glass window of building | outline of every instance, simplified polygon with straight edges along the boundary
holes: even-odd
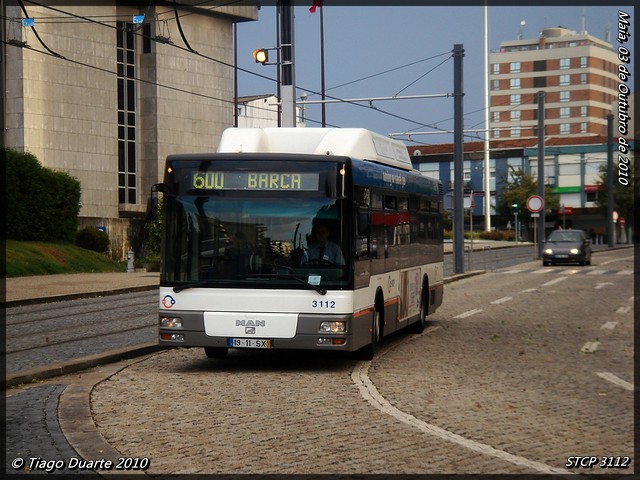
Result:
[[[510,121],[520,121],[521,117],[521,113],[519,110],[515,110],[510,112]]]
[[[560,80],[559,84],[562,86],[565,86],[570,85],[570,75],[568,74],[562,74],[564,75],[560,75]]]
[[[561,91],[560,94],[560,102],[569,102],[570,100],[570,91]]]
[[[510,79],[510,89],[520,89],[520,79],[518,78],[514,78]]]
[[[587,122],[581,122],[580,125],[580,133],[584,134],[587,133]]]
[[[510,135],[513,139],[514,138],[520,137],[521,131],[520,127],[515,126],[511,126],[513,127],[510,127]]]
[[[510,65],[510,73],[520,73],[521,69],[521,65],[520,62],[511,62]]]
[[[568,58],[561,58],[560,61],[560,69],[569,69],[570,67],[570,59]]]
[[[586,56],[582,56],[581,58],[580,56],[580,67],[582,68],[586,68],[588,64],[588,61]]]
[[[510,105],[520,105],[521,103],[521,95],[519,94],[511,94],[510,97]]]
[[[560,134],[562,135],[566,135],[570,134],[570,124],[568,123],[564,123],[560,124]]]
[[[561,107],[560,110],[560,118],[569,118],[570,114],[570,108],[568,107]]]
[[[496,63],[494,64],[493,65],[493,73],[496,74],[500,74],[500,64]]]
[[[588,74],[586,73],[581,73],[580,76],[580,84],[584,85],[587,84],[588,76]]]
[[[580,109],[580,116],[582,117],[586,117],[588,114],[588,107],[586,106],[581,106]]]

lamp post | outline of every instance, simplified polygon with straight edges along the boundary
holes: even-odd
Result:
[[[514,207],[515,225],[515,240],[517,244],[519,240],[519,234],[518,213],[518,205],[517,201],[512,204],[513,209]]]

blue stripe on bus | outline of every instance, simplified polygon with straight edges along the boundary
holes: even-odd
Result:
[[[427,195],[441,196],[440,182],[436,180],[422,175],[416,172],[406,171],[383,165],[365,161],[353,159],[351,163],[353,179],[355,185],[367,186],[388,189],[408,193],[413,193]]]

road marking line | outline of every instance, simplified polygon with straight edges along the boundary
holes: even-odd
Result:
[[[606,380],[627,390],[631,391],[635,390],[634,384],[627,382],[623,380],[611,373],[607,372],[597,372],[596,375]]]
[[[489,303],[496,305],[506,302],[512,299],[514,297],[505,297],[498,299],[491,302]]]
[[[605,273],[607,271],[605,270],[592,270],[587,273],[587,275],[601,275]]]
[[[526,289],[521,292],[523,293],[532,293],[537,291],[537,288],[528,288],[530,289]]]
[[[631,309],[631,306],[626,306],[622,307],[619,307],[616,312],[618,314],[624,314],[628,313]]]
[[[379,392],[368,376],[368,371],[372,362],[361,362],[354,370],[351,375],[351,379],[358,389],[362,397],[378,410],[395,418],[400,421],[429,435],[454,443],[478,453],[500,459],[522,467],[529,468],[544,473],[571,474],[574,472],[552,467],[543,463],[534,461],[500,450],[488,445],[466,438],[437,426],[430,424],[402,411],[390,404]]]
[[[583,353],[594,353],[597,349],[600,343],[600,342],[595,341],[597,342],[588,342],[584,344],[580,351]]]
[[[556,271],[554,270],[556,269],[541,268],[543,269],[541,269],[536,270],[530,273],[534,274],[543,274]]]
[[[614,321],[609,321],[607,322],[601,326],[601,329],[606,329],[613,330],[618,324],[618,322]]]
[[[633,274],[633,270],[619,270],[621,271],[617,272],[617,275],[631,275]]]
[[[503,273],[508,274],[512,274],[524,272],[524,270],[520,270],[516,269],[514,270],[508,270],[503,272]]]
[[[598,263],[601,265],[606,265],[615,262],[627,260],[632,260],[635,258],[632,256],[628,256],[630,257],[625,257],[617,259],[614,259]]]
[[[605,286],[609,285],[613,285],[613,283],[611,282],[600,282],[602,283],[598,283],[594,288],[595,289],[600,289],[604,287]]]
[[[452,318],[465,318],[475,314],[484,311],[481,309],[473,309],[475,310],[471,310],[458,315]]]
[[[555,279],[547,282],[541,285],[542,286],[550,286],[563,281],[567,279],[569,277],[559,277]]]
[[[570,270],[566,270],[562,273],[568,275],[572,275],[577,273],[581,271],[582,270],[572,269],[568,269]]]

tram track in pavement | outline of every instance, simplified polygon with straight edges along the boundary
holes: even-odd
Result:
[[[157,302],[156,293],[138,291],[116,296],[120,299],[129,297],[128,303],[120,305],[115,302],[113,295],[101,296],[93,295],[89,298],[52,302],[43,304],[9,307],[6,311],[7,328],[5,341],[7,352],[5,386],[12,386],[24,381],[30,375],[29,381],[71,372],[75,363],[83,367],[104,364],[100,359],[100,355],[110,359],[119,358],[131,358],[136,355],[158,350],[157,335],[153,330],[157,327]],[[471,266],[477,270],[467,269],[467,273],[453,275],[447,272],[447,264],[451,264],[452,255],[445,254],[445,265],[446,283],[483,272],[482,267],[489,262],[493,271],[518,263],[532,256],[533,246],[526,245],[521,247],[488,249],[473,252]],[[15,346],[15,342],[33,337],[33,325],[48,319],[67,320],[70,316],[70,305],[80,310],[70,317],[74,319],[70,325],[59,322],[53,327],[39,331],[40,344]],[[110,321],[103,318],[106,311],[123,317],[123,311],[137,317],[144,308],[148,308],[148,321],[133,327],[125,321]],[[56,340],[56,333],[73,332],[81,315],[91,315],[96,317],[95,323],[88,323],[83,331],[84,338]],[[91,332],[92,325],[101,326],[105,324],[117,327],[115,332],[108,334],[102,329],[99,333]],[[47,353],[53,350],[75,350],[71,347],[78,342],[85,342],[76,352],[67,356],[60,352]],[[12,357],[27,355],[34,351],[35,361],[13,362]],[[29,332],[16,333],[16,328],[27,327]],[[139,300],[144,295],[150,296],[149,301]],[[465,267],[468,267],[467,252],[465,252]],[[104,344],[102,349],[95,348],[97,343]],[[491,263],[494,258],[500,259],[495,264]],[[129,308],[135,309],[135,312],[126,312]],[[53,331],[53,335],[46,334]]]
[[[116,296],[95,297],[42,304],[11,307],[6,310],[5,349],[5,387],[50,377],[124,358],[128,358],[159,349],[157,345],[157,291],[128,293]]]

